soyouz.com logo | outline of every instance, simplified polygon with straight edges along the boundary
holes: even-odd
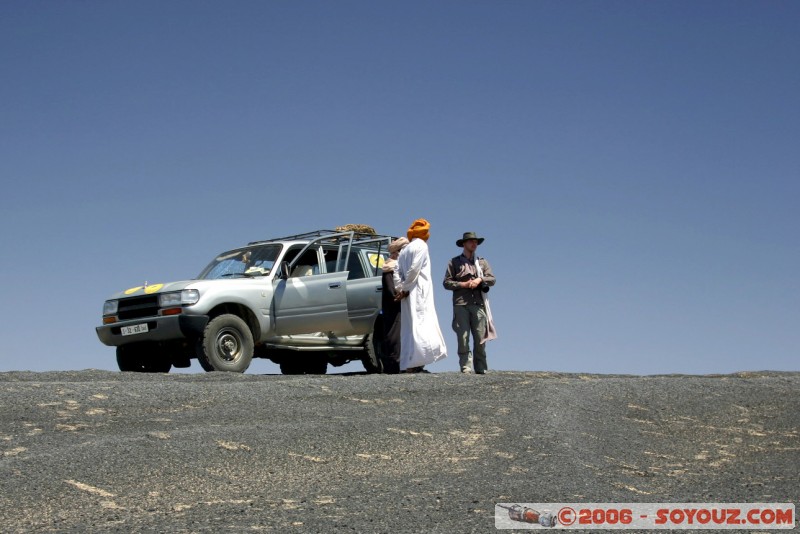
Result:
[[[760,530],[791,529],[795,528],[795,505],[791,503],[498,503],[495,508],[495,528],[500,529],[661,529],[668,530],[691,529],[756,529]]]

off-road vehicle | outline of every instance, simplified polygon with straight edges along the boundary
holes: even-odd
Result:
[[[381,269],[393,237],[349,229],[344,231],[324,230],[256,242],[219,254],[195,279],[177,282],[140,285],[114,295],[103,306],[103,325],[96,328],[99,339],[106,345],[115,346],[118,365],[121,371],[167,372],[173,367],[188,367],[194,357],[206,371],[245,372],[254,357],[269,359],[278,364],[283,374],[325,373],[329,364],[340,366],[350,361],[361,360],[368,373],[382,371]]]

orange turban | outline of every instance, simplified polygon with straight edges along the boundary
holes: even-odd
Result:
[[[428,221],[424,219],[416,219],[412,224],[408,230],[407,235],[408,239],[411,240],[414,238],[419,238],[427,241],[429,237],[430,225]]]

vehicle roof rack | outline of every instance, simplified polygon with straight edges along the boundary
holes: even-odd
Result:
[[[282,237],[250,242],[248,245],[252,245],[263,244],[281,241],[309,240],[321,237],[329,236],[333,239],[349,234],[353,243],[375,240],[386,238],[393,240],[397,237],[380,234],[376,234],[351,230],[339,231],[322,229],[309,232]]]

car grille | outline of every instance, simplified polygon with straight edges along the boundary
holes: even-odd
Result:
[[[135,319],[147,317],[152,317],[158,315],[159,308],[157,295],[146,296],[123,299],[119,300],[117,317],[121,320]]]

